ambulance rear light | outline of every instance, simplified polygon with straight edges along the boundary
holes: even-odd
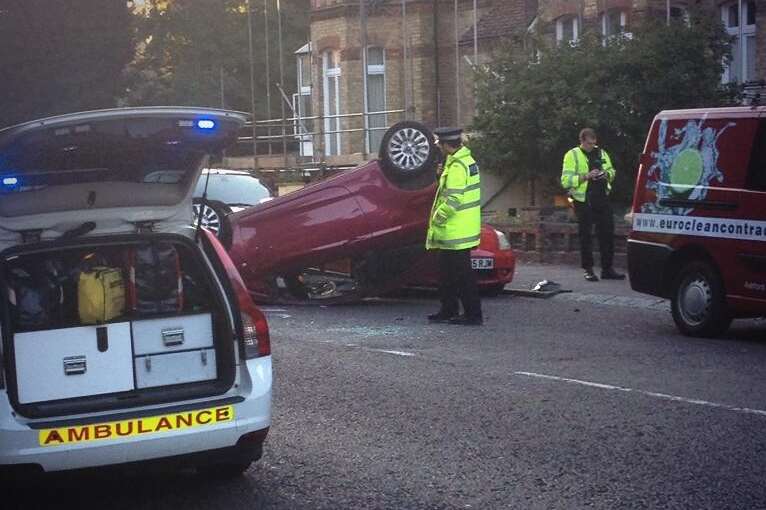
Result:
[[[265,316],[256,306],[249,294],[242,278],[222,244],[210,231],[203,228],[202,232],[216,252],[225,270],[233,289],[240,314],[242,329],[239,333],[241,338],[240,345],[244,359],[250,359],[271,354],[269,330]]]
[[[245,359],[251,359],[262,356],[266,356],[270,354],[270,340],[268,326],[263,314],[252,305],[249,310],[242,310],[242,326],[243,328],[242,341]]]

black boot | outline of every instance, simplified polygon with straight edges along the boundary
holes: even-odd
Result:
[[[596,282],[600,280],[599,279],[593,271],[592,269],[586,269],[584,273],[584,278],[588,281],[592,282]]]
[[[432,314],[427,317],[430,322],[445,323],[449,322],[453,318],[458,315],[455,313],[448,313],[441,311],[437,312],[439,313]]]
[[[449,320],[449,324],[462,325],[479,326],[483,324],[483,316],[474,317],[470,317],[465,315],[460,315]]]
[[[602,270],[601,274],[601,278],[607,280],[605,279],[616,280],[621,280],[625,279],[625,274],[620,273],[616,272],[613,268],[607,268]]]

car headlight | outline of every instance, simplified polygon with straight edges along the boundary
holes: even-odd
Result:
[[[511,245],[506,235],[502,232],[498,230],[495,230],[496,235],[498,240],[498,245],[500,250],[511,250]]]

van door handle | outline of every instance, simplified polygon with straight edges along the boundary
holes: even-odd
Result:
[[[86,356],[82,355],[77,356],[72,356],[63,358],[63,366],[65,375],[69,376],[72,375],[78,375],[85,374],[87,370],[87,365]]]

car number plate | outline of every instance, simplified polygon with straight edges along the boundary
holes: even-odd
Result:
[[[476,270],[488,270],[494,268],[494,258],[471,258],[471,264],[472,268]]]

